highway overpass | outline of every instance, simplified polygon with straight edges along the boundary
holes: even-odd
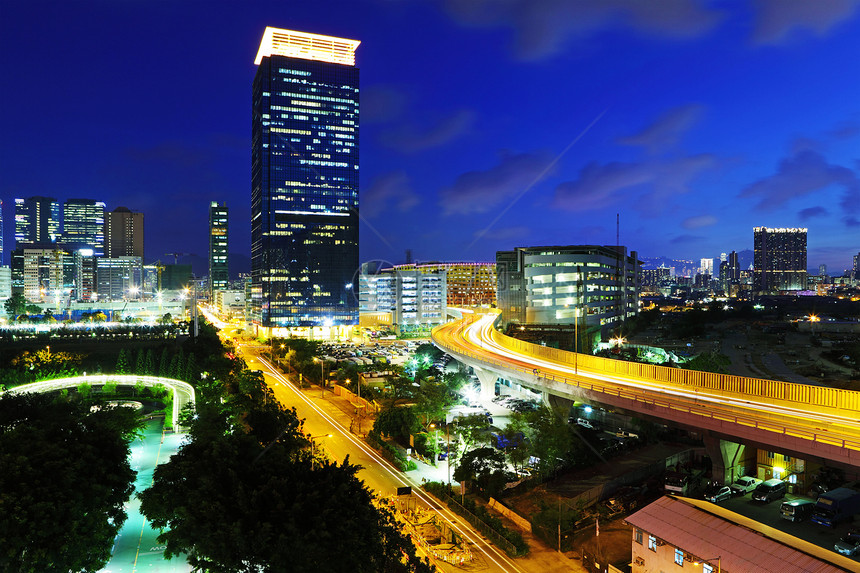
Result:
[[[860,392],[784,382],[702,372],[596,357],[542,346],[508,337],[495,330],[494,325],[499,313],[494,310],[486,313],[464,313],[464,318],[434,328],[431,339],[435,345],[475,370],[482,384],[482,394],[492,396],[496,378],[502,378],[543,393],[546,400],[553,396],[572,400],[605,404],[638,416],[662,420],[685,427],[699,429],[706,437],[705,442],[714,463],[714,474],[721,470],[731,479],[739,448],[730,440],[807,459],[824,459],[855,468],[860,466]]]

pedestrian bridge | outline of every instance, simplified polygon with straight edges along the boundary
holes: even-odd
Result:
[[[492,395],[496,378],[501,377],[551,396],[610,405],[638,415],[665,420],[684,426],[704,430],[705,435],[733,438],[745,443],[807,458],[826,459],[856,467],[860,466],[860,392],[785,382],[703,372],[610,359],[551,348],[508,337],[493,328],[500,311],[494,310],[482,313],[462,313],[464,318],[435,327],[431,334],[433,343],[462,362],[473,367],[482,383],[482,393]]]
[[[179,414],[186,404],[195,404],[195,390],[191,385],[183,381],[167,378],[154,376],[113,374],[111,375],[85,375],[63,378],[46,380],[14,387],[6,391],[10,393],[41,393],[76,388],[83,384],[94,386],[101,386],[111,383],[121,386],[130,386],[135,387],[141,384],[145,387],[150,388],[161,386],[173,391],[173,420],[177,429],[181,429],[178,424]]]

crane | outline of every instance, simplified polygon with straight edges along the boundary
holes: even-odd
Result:
[[[182,256],[190,256],[190,253],[184,253],[177,252],[173,253],[165,253],[165,256],[173,256],[174,258],[174,265],[178,264],[178,258]]]

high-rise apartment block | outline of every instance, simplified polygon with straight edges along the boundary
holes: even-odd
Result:
[[[807,228],[780,228],[754,227],[754,290],[761,293],[773,293],[783,291],[792,291],[805,290],[807,286]]]
[[[63,223],[62,242],[68,250],[73,251],[79,248],[88,248],[93,250],[95,256],[99,257],[104,255],[105,224],[105,202],[86,199],[68,199],[63,205]]]
[[[529,247],[497,252],[496,267],[498,278],[497,298],[503,321],[533,324],[568,324],[597,329],[604,335],[638,313],[639,278],[641,274],[641,264],[634,250],[628,255],[625,246],[559,246]]]
[[[228,209],[224,203],[211,202],[209,212],[209,275],[210,301],[214,301],[214,291],[227,291],[229,280],[228,257]]]
[[[369,313],[390,313],[392,324],[402,332],[421,326],[432,326],[445,322],[446,294],[446,270],[406,270],[395,267],[373,275],[361,275],[360,286],[361,311]]]
[[[56,242],[60,235],[60,211],[59,204],[55,198],[36,196],[25,199],[15,198],[15,240],[16,248],[22,245],[37,243],[46,244]]]
[[[308,327],[358,324],[358,306],[352,283],[358,271],[359,95],[359,69],[354,65],[358,41],[267,27],[254,64],[259,65],[253,82],[251,239],[252,243],[252,322],[265,327]]]
[[[447,292],[447,305],[464,307],[485,306],[492,306],[496,304],[496,264],[492,262],[431,262],[411,264],[397,265],[393,267],[395,271],[416,271],[427,274],[444,272],[446,276]]]
[[[107,214],[105,221],[105,256],[109,258],[128,257],[144,257],[144,214],[132,211],[126,207],[120,206]]]

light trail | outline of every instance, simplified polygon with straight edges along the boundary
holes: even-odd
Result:
[[[357,438],[345,429],[337,420],[300,392],[263,356],[259,354],[255,354],[256,359],[267,369],[266,373],[276,381],[282,388],[290,392],[330,424],[335,432],[377,463],[377,466],[386,472],[391,480],[402,485],[411,486],[413,493],[440,516],[448,525],[476,548],[480,549],[485,557],[494,563],[500,570],[518,573],[525,573],[508,556],[493,545],[461,525],[463,518],[424,493],[419,484],[395,468],[385,459],[363,441]]]
[[[860,449],[860,420],[838,413],[823,413],[789,405],[765,402],[748,395],[736,398],[714,393],[706,388],[687,388],[658,381],[601,372],[579,366],[535,356],[525,351],[510,350],[496,340],[503,336],[495,331],[494,324],[498,314],[491,313],[472,319],[467,318],[441,327],[434,331],[433,338],[455,354],[464,355],[467,361],[487,362],[495,366],[519,371],[523,382],[529,385],[531,378],[548,380],[614,396],[629,398],[659,405],[657,396],[662,396],[667,400],[666,407],[681,407],[687,412],[709,418],[743,424],[749,419],[757,429],[835,444],[854,449]],[[633,395],[622,397],[622,389]],[[532,385],[541,386],[536,380]]]

